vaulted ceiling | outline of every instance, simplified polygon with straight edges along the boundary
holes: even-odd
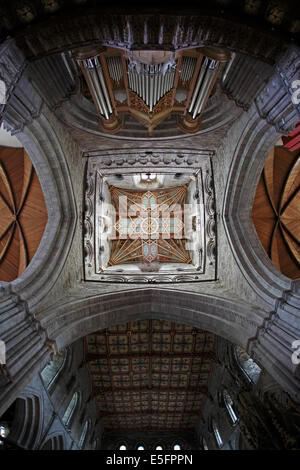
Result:
[[[290,278],[295,279],[300,276],[300,162],[299,149],[292,152],[281,146],[275,146],[267,160],[257,188],[253,207],[252,216],[257,233],[263,246],[271,260],[278,270]]]
[[[89,335],[85,339],[85,361],[88,365],[92,382],[93,393],[105,431],[122,430],[132,431],[137,430],[143,431],[150,430],[164,431],[171,430],[192,430],[200,416],[205,399],[210,397],[209,387],[211,374],[216,355],[217,339],[214,334],[181,324],[153,319],[136,322],[132,322],[102,330]]]
[[[0,280],[9,282],[21,275],[32,259],[38,247],[44,231],[47,221],[47,212],[41,187],[38,178],[31,162],[24,149],[18,148],[0,147]]]
[[[136,262],[152,263],[154,261],[162,262],[191,263],[191,257],[185,247],[184,212],[184,206],[186,202],[187,184],[170,189],[141,191],[132,191],[120,189],[112,186],[110,188],[111,196],[116,212],[115,234],[112,238],[112,247],[109,265],[115,265]],[[126,203],[122,210],[122,202],[125,198]]]

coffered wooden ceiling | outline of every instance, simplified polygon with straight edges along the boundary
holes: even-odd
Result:
[[[292,279],[300,277],[300,157],[299,150],[291,152],[283,147],[276,146],[269,155],[259,182],[256,192],[253,208],[252,215],[255,227],[260,240],[269,257],[280,272]]]
[[[153,430],[160,431],[193,429],[201,414],[202,407],[206,398],[211,399],[209,392],[210,375],[216,356],[216,335],[188,326],[171,322],[152,319],[128,323],[96,332],[85,337],[85,360],[88,364],[92,382],[93,392],[104,427],[106,431],[120,430],[139,431]]]
[[[38,247],[44,231],[47,221],[47,212],[41,187],[37,176],[30,160],[24,149],[18,148],[0,147],[0,280],[9,282],[20,276],[32,259]]]

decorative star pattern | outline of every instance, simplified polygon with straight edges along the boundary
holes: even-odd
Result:
[[[186,198],[187,185],[182,185],[171,189],[140,192],[120,189],[112,186],[110,188],[112,202],[115,208],[117,216],[115,226],[115,235],[111,237],[112,245],[109,266],[130,263],[150,263],[154,262],[191,263],[190,253],[185,248],[184,217],[184,205]],[[123,204],[126,196],[127,206]]]

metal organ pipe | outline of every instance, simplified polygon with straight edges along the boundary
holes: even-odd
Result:
[[[205,57],[204,61],[201,66],[198,76],[195,88],[193,94],[191,103],[189,109],[190,114],[193,109],[194,105],[194,104],[196,100],[199,89],[203,79],[203,77],[207,69],[208,59],[206,58]]]
[[[104,115],[108,120],[109,118],[108,113],[104,97],[101,88],[101,86],[97,72],[91,59],[89,59],[84,61],[84,65],[87,73],[87,77],[91,88],[93,90],[96,101],[102,115]]]
[[[103,74],[101,65],[100,64],[97,57],[95,59],[96,70],[100,79],[100,81],[102,88],[109,112],[111,114],[113,112],[108,92]]]
[[[132,70],[130,65],[130,61],[127,61],[128,84],[131,89],[140,96],[149,108],[151,113],[157,102],[173,87],[175,76],[175,72],[172,68],[168,67],[164,74],[161,73],[163,64],[148,65],[144,64],[140,64],[140,69],[138,72],[136,69]]]
[[[212,83],[217,71],[217,67],[218,61],[212,60],[208,68],[207,72],[204,78],[202,86],[198,96],[193,114],[193,119],[201,112],[205,101],[207,97]]]
[[[152,112],[153,106],[153,96],[154,80],[154,76],[152,75],[149,76],[150,84],[150,112]]]
[[[101,66],[97,58],[93,59],[88,59],[83,61],[83,63],[86,73],[87,80],[90,87],[93,91],[96,103],[99,109],[101,114],[104,115],[107,120],[109,120],[109,116],[113,111],[111,105],[109,96],[102,70]]]
[[[218,61],[205,58],[204,62],[199,73],[197,83],[193,95],[191,104],[189,108],[189,112],[192,113],[193,120],[201,112],[206,99],[209,92],[210,87],[217,72]]]
[[[146,77],[146,103],[149,107],[149,76],[147,73],[145,79]]]

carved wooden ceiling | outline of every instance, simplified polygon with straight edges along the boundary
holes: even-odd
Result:
[[[185,133],[197,133],[201,127],[201,115],[212,92],[223,65],[230,60],[230,54],[222,50],[210,48],[195,48],[177,52],[172,52],[163,50],[127,51],[110,47],[90,48],[74,52],[73,56],[77,61],[83,77],[82,84],[82,93],[86,96],[91,97],[98,111],[100,131],[115,135],[124,125],[124,118],[129,115],[141,123],[151,135],[154,129],[163,121],[173,115],[177,116],[177,126]]]
[[[210,376],[216,356],[217,339],[214,334],[188,326],[171,322],[152,319],[120,325],[88,335],[85,339],[85,358],[91,376],[93,392],[105,431],[120,430],[132,431],[137,430],[145,431],[184,430],[193,429],[201,414],[202,407],[206,398],[212,399],[209,393]]]
[[[112,243],[109,266],[138,262],[146,263],[159,262],[184,263],[188,264],[192,262],[189,252],[185,247],[184,214],[184,206],[186,202],[187,185],[164,190],[130,191],[110,186],[111,199],[116,211],[115,235],[111,237]],[[122,210],[122,202],[127,202]]]
[[[258,235],[263,246],[271,260],[280,272],[293,279],[300,277],[300,159],[299,150],[291,152],[283,147],[276,146],[269,155],[259,182],[256,192],[252,213],[254,224]]]
[[[37,176],[30,160],[24,149],[17,148],[0,147],[0,280],[9,282],[20,276],[32,259],[38,247],[44,231],[47,221],[47,212],[41,187]]]
[[[157,151],[127,148],[116,151],[96,151],[88,155],[85,188],[85,201],[83,250],[85,275],[85,281],[154,283],[158,282],[199,282],[216,279],[217,257],[214,183],[210,156],[214,153],[210,151],[191,150],[178,152],[172,148]],[[154,178],[148,186],[141,186],[147,176]],[[126,199],[127,203],[123,206],[119,199]],[[121,182],[122,187],[117,186],[119,177]]]

